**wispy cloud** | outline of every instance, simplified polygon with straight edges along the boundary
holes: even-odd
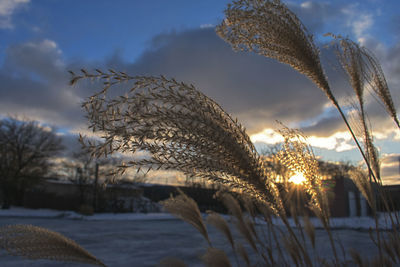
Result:
[[[201,24],[200,27],[202,29],[209,28],[213,28],[216,26],[212,24]]]
[[[353,4],[342,9],[342,12],[345,16],[346,23],[349,28],[352,29],[353,34],[355,35],[357,39],[360,43],[364,44],[366,38],[369,36],[368,31],[374,24],[374,16],[372,13],[364,11],[360,11],[359,4]]]
[[[13,14],[17,9],[22,7],[30,2],[30,0],[1,0],[0,3],[0,29],[12,29],[13,27],[12,20],[12,16]]]
[[[362,37],[373,24],[373,16],[370,14],[363,14],[358,16],[358,19],[354,20],[353,23],[353,30],[356,36],[357,36],[360,38]]]

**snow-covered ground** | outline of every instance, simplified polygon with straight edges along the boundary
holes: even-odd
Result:
[[[21,217],[44,218],[59,218],[90,221],[105,221],[109,220],[114,221],[120,220],[127,221],[154,220],[176,220],[176,217],[168,213],[121,213],[117,214],[113,213],[101,213],[90,216],[86,216],[72,211],[61,211],[46,209],[30,209],[15,207],[10,208],[12,209],[4,210],[0,210],[0,217]],[[331,218],[330,223],[332,229],[343,229],[364,230],[368,230],[371,228],[375,228],[375,222],[373,218],[369,217],[346,217],[342,218]],[[388,214],[381,213],[379,217],[379,225],[380,229],[392,229]],[[316,228],[322,228],[320,221],[315,217],[310,219],[313,224]],[[283,226],[280,220],[276,217],[274,224]],[[295,226],[293,220],[289,219],[290,225]],[[261,219],[257,222],[263,224]],[[229,216],[225,216],[224,217],[229,218]]]
[[[18,208],[13,208],[9,210],[0,210],[0,225],[17,224],[30,224],[50,229],[61,233],[77,242],[110,267],[155,266],[162,259],[166,257],[178,257],[184,260],[190,266],[202,266],[199,256],[205,252],[207,245],[203,238],[193,227],[169,214],[161,213],[137,214],[96,214],[92,216],[83,216],[76,213],[50,210],[30,210]],[[370,218],[338,218],[332,220],[334,238],[339,240],[345,249],[354,248],[363,254],[371,256],[376,254],[376,248],[370,239],[367,229],[374,226],[374,221]],[[8,267],[27,266],[38,267],[63,266],[77,266],[81,267],[90,265],[47,261],[42,260],[38,261],[24,260],[18,257],[9,256],[2,250],[0,256],[0,266]],[[331,252],[327,235],[324,230],[316,229],[316,238],[320,255],[329,256]],[[214,247],[223,248],[232,256],[229,247],[220,233],[212,227],[208,227]],[[379,221],[384,222],[384,215]]]
[[[43,218],[60,218],[78,220],[87,220],[91,221],[106,220],[122,220],[126,221],[149,220],[160,220],[177,219],[169,213],[109,213],[100,213],[89,216],[82,215],[78,213],[71,211],[62,211],[46,209],[29,209],[17,207],[12,207],[11,209],[5,210],[0,210],[0,217],[20,217]]]
[[[371,217],[346,217],[342,218],[330,218],[330,228],[337,230],[343,229],[356,230],[367,230],[376,228],[375,220]],[[388,214],[380,213],[378,221],[379,229],[386,230],[392,230],[392,224]],[[312,217],[310,220],[315,228],[319,229],[323,228],[322,224],[318,218]],[[283,225],[279,218],[274,218],[274,225]],[[295,222],[289,218],[289,224],[295,228]],[[304,223],[300,218],[300,224]],[[394,220],[394,215],[393,218]]]

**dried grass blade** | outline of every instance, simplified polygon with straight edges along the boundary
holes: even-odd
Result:
[[[225,193],[221,195],[221,199],[223,203],[228,209],[228,210],[238,221],[242,221],[244,220],[242,210],[239,203],[231,194]]]
[[[390,258],[393,262],[396,262],[396,256],[394,250],[394,246],[393,248],[392,242],[388,241],[391,243],[389,243],[385,240],[382,241],[383,245],[383,248],[386,253]]]
[[[196,202],[191,198],[186,195],[179,189],[180,195],[168,199],[162,203],[166,210],[174,215],[187,222],[196,228],[204,238],[205,238],[209,245],[211,245],[207,230],[201,215],[200,211]]]
[[[222,216],[217,213],[213,212],[210,212],[207,218],[207,222],[215,227],[224,234],[226,238],[227,238],[233,249],[235,248],[235,243],[231,232],[229,226],[226,221]]]
[[[238,242],[236,250],[241,257],[242,257],[246,264],[246,266],[251,266],[250,261],[249,255],[248,254],[246,250],[242,244]]]
[[[315,249],[315,228],[314,226],[311,222],[308,216],[303,216],[304,227],[305,231],[311,242],[313,248]]]
[[[211,267],[231,267],[231,264],[228,257],[227,256],[224,251],[214,248],[208,248],[207,252],[201,257],[206,266]]]
[[[284,246],[286,250],[289,254],[293,261],[296,266],[301,266],[299,265],[302,261],[301,254],[299,250],[298,244],[293,240],[292,236],[283,236],[282,239]]]
[[[252,233],[247,224],[243,216],[241,208],[239,202],[231,195],[227,193],[224,193],[221,198],[224,204],[228,209],[231,214],[236,218],[236,227],[253,249],[254,251],[258,252],[258,249],[255,241],[253,237]]]

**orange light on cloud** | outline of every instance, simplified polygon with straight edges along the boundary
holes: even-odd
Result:
[[[272,129],[268,128],[266,129],[265,129],[261,132],[251,135],[251,141],[254,142],[262,142],[268,144],[275,144],[280,143],[284,141],[284,139],[279,133]]]
[[[306,142],[313,147],[321,148],[330,150],[334,150],[340,152],[347,151],[356,148],[352,143],[352,138],[349,132],[337,132],[328,137],[310,136],[307,137]],[[284,138],[277,132],[273,129],[267,128],[262,131],[251,136],[251,142],[262,142],[268,144],[275,144],[283,142]]]

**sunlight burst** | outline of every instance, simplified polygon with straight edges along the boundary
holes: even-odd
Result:
[[[306,179],[302,173],[296,172],[291,178],[290,176],[289,182],[291,182],[298,185],[303,184],[306,180]]]

